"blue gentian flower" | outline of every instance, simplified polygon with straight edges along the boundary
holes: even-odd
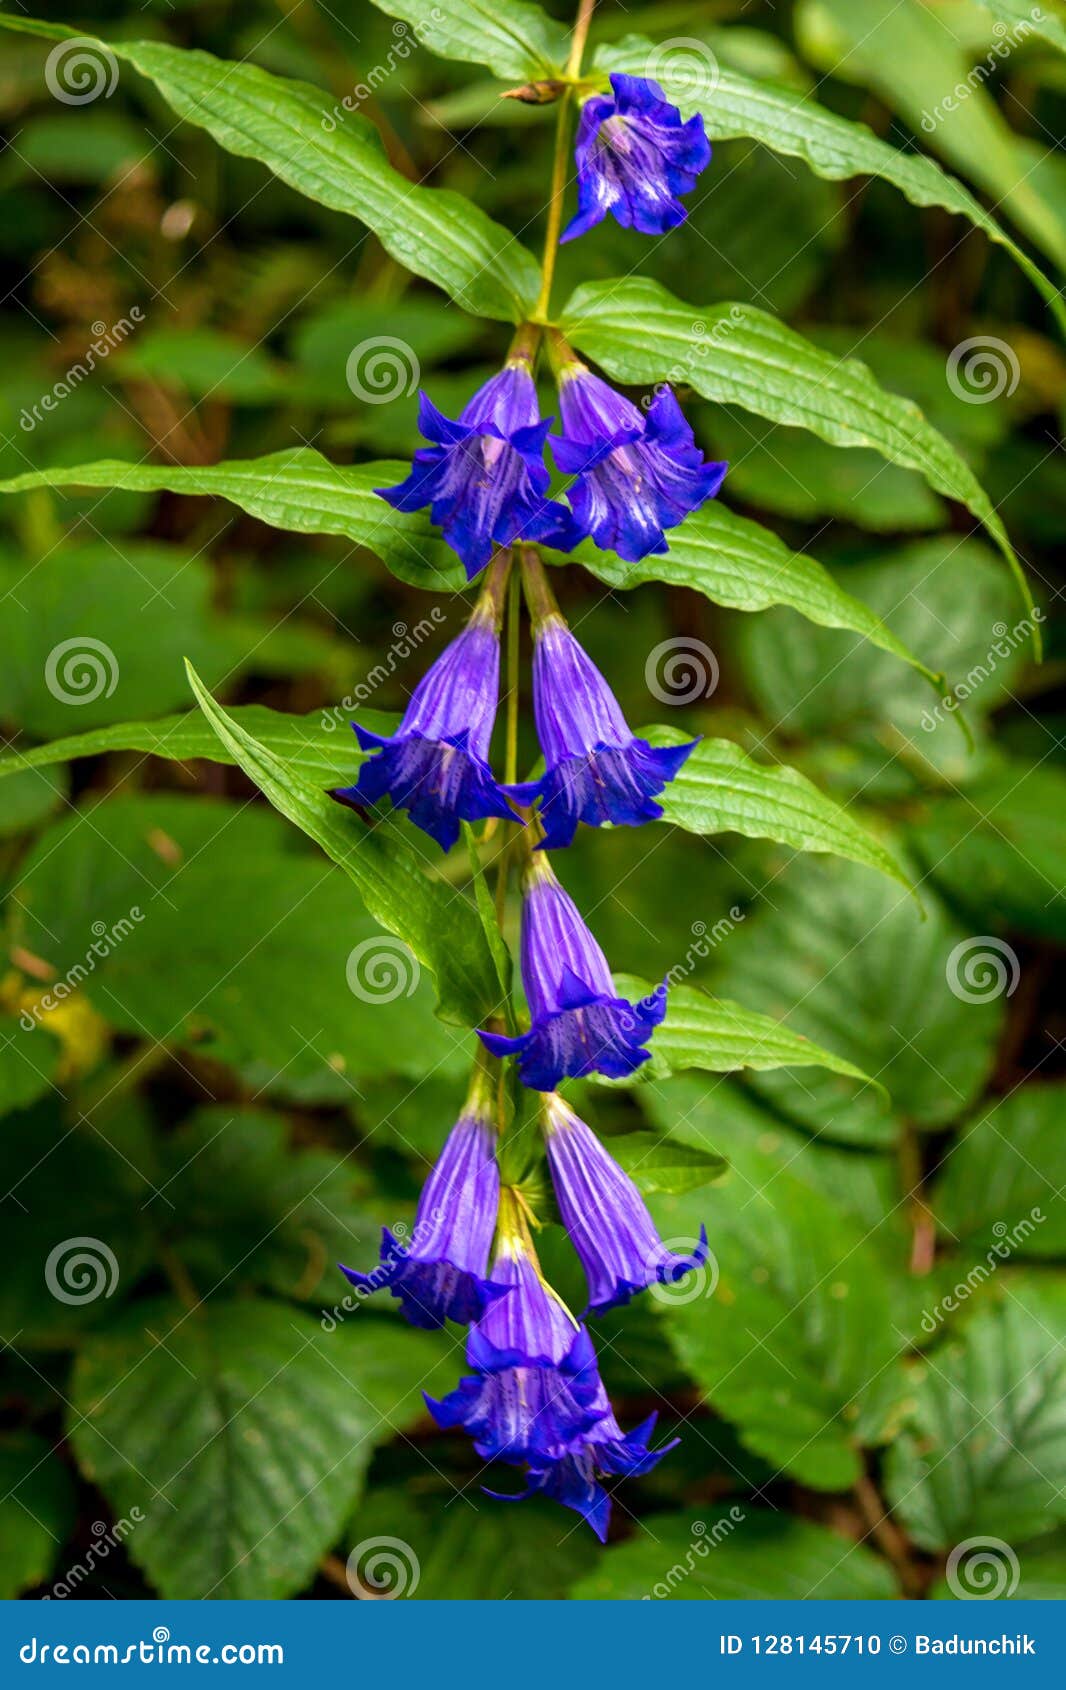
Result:
[[[525,807],[539,801],[544,837],[537,849],[569,846],[578,825],[636,825],[662,817],[663,809],[654,799],[676,775],[698,741],[657,749],[632,733],[607,682],[557,612],[536,623],[533,668],[535,721],[546,770],[540,780],[506,788],[511,798]]]
[[[610,212],[620,225],[648,234],[663,234],[684,221],[688,213],[677,196],[690,192],[712,155],[700,114],[684,122],[677,107],[667,101],[661,86],[653,80],[617,73],[610,76],[613,95],[592,95],[582,107],[575,150],[578,179],[579,211],[564,231],[561,241],[569,241],[593,228]]]
[[[485,1460],[500,1458],[510,1462],[550,1461],[600,1420],[604,1409],[590,1406],[599,1386],[594,1352],[588,1334],[546,1284],[511,1195],[504,1192],[500,1208],[500,1240],[493,1268],[493,1282],[511,1287],[507,1295],[487,1308],[470,1333],[466,1360],[474,1371],[440,1402],[425,1398],[432,1415],[443,1428],[463,1427],[472,1437],[477,1451]]]
[[[366,1274],[341,1266],[349,1281],[365,1293],[386,1289],[399,1300],[405,1317],[416,1327],[438,1328],[448,1319],[464,1324],[476,1320],[500,1299],[509,1296],[509,1284],[485,1277],[497,1216],[499,1185],[491,1090],[483,1074],[477,1074],[463,1110],[422,1190],[411,1238],[401,1243],[388,1228],[383,1229],[379,1267]]]
[[[615,1476],[640,1477],[653,1469],[660,1460],[681,1441],[677,1438],[653,1451],[647,1448],[658,1418],[654,1412],[628,1436],[619,1427],[601,1383],[589,1406],[603,1411],[593,1426],[548,1462],[531,1462],[526,1491],[504,1500],[524,1500],[533,1495],[543,1495],[575,1511],[585,1519],[601,1542],[606,1540],[611,1508],[610,1497],[599,1481],[600,1477]]]
[[[719,491],[728,466],[725,462],[705,461],[670,387],[661,386],[645,414],[576,359],[566,360],[559,373],[563,436],[551,438],[558,470],[576,478],[567,493],[578,529],[629,562],[669,550],[664,534]]]
[[[527,867],[521,941],[521,972],[532,1023],[529,1033],[513,1038],[480,1030],[481,1041],[495,1056],[517,1055],[521,1083],[535,1090],[554,1091],[563,1078],[599,1072],[614,1079],[628,1076],[650,1057],[645,1044],[665,1014],[667,989],[665,982],[649,997],[635,1004],[616,996],[606,958],[571,899],[556,879],[546,854],[536,854]]]
[[[411,512],[430,505],[432,518],[462,561],[471,580],[487,564],[495,548],[521,538],[569,548],[578,536],[566,508],[546,498],[550,478],[542,456],[551,419],[540,420],[535,386],[526,359],[514,358],[472,396],[456,421],[443,416],[424,393],[420,395],[419,429],[432,445],[415,452],[410,476],[396,487],[376,490],[397,510]]]
[[[443,652],[417,685],[396,734],[386,737],[352,723],[361,748],[374,754],[363,763],[354,786],[332,790],[331,797],[358,810],[388,797],[394,806],[408,811],[412,821],[448,852],[458,839],[460,823],[493,816],[515,820],[502,789],[496,784],[488,760],[499,692],[499,640],[494,596],[502,592],[502,571],[493,575],[466,628]]]
[[[627,1303],[637,1293],[654,1283],[674,1283],[705,1261],[708,1247],[705,1230],[701,1228],[700,1240],[693,1254],[684,1256],[669,1252],[661,1241],[647,1207],[635,1184],[608,1152],[596,1135],[558,1095],[546,1098],[543,1119],[548,1156],[556,1198],[566,1230],[584,1268],[589,1287],[588,1312],[599,1313]]]

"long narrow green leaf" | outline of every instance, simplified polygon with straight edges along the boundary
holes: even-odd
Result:
[[[806,554],[793,551],[770,530],[729,510],[721,501],[711,501],[671,532],[668,553],[650,554],[638,563],[627,563],[587,542],[574,554],[584,567],[611,587],[623,590],[653,581],[692,588],[719,605],[748,612],[760,611],[775,605],[787,605],[818,625],[856,632],[914,667],[935,685],[939,678],[908,649],[867,606],[840,587],[822,565]]]
[[[234,760],[279,811],[311,837],[349,875],[373,918],[403,941],[436,978],[440,1018],[460,1025],[477,1026],[496,1010],[500,996],[495,967],[478,914],[469,902],[445,882],[428,878],[414,850],[396,826],[386,819],[367,826],[335,803],[323,789],[311,784],[293,765],[247,731],[235,716],[217,704],[187,663],[191,687],[205,717]]]
[[[378,9],[411,25],[420,44],[438,56],[483,64],[501,78],[515,82],[557,77],[565,68],[568,55],[568,38],[562,27],[546,15],[542,9],[523,0],[437,0],[428,7],[424,0],[371,0]]]
[[[867,865],[910,887],[910,883],[900,864],[880,842],[853,822],[846,810],[820,792],[802,773],[787,766],[758,764],[731,740],[702,739],[662,796],[663,820],[700,835],[734,832],[750,837],[776,840],[803,852],[830,853]],[[682,743],[687,736],[674,728],[643,729],[644,737],[659,746]]]
[[[692,1068],[723,1074],[745,1069],[764,1070],[814,1065],[868,1084],[875,1084],[859,1068],[793,1032],[772,1018],[725,999],[713,998],[697,987],[671,984],[666,1017],[652,1037],[652,1061],[636,1074],[633,1084],[648,1078],[663,1078]],[[647,996],[653,988],[650,983],[628,975],[615,975],[617,992],[633,1002]]]
[[[451,591],[466,586],[466,576],[456,557],[429,522],[428,513],[402,514],[375,493],[374,488],[394,484],[410,470],[407,464],[388,460],[352,468],[333,465],[311,448],[289,448],[251,460],[233,460],[210,466],[132,464],[116,460],[27,472],[0,483],[0,492],[17,492],[43,486],[120,488],[135,491],[160,491],[226,498],[249,514],[275,527],[301,532],[339,534],[375,552],[395,575],[417,587]]]
[[[737,405],[786,427],[802,427],[837,446],[873,448],[889,461],[920,471],[934,489],[965,505],[991,534],[1014,572],[1029,611],[1034,608],[1025,577],[995,508],[963,459],[913,402],[884,390],[861,361],[837,359],[763,311],[744,304],[720,304],[702,310],[682,302],[654,281],[637,277],[582,285],[568,301],[562,326],[571,341],[618,380],[649,385],[669,380],[686,383],[712,402]]]
[[[377,553],[396,576],[418,587],[450,592],[467,586],[463,569],[424,513],[404,514],[394,511],[372,489],[398,481],[407,466],[392,460],[351,468],[333,465],[311,448],[294,448],[258,458],[193,468],[109,461],[28,472],[0,482],[0,493],[14,493],[44,486],[93,486],[220,496],[270,525],[302,532],[339,534]],[[587,569],[612,587],[624,588],[655,580],[691,587],[717,603],[748,612],[778,604],[788,605],[818,624],[856,632],[915,666],[932,680],[936,679],[866,606],[844,591],[812,557],[792,552],[771,532],[713,502],[696,513],[671,535],[670,552],[628,565],[588,543],[575,554]]]
[[[441,287],[468,313],[517,322],[528,315],[539,290],[539,269],[531,254],[506,230],[459,193],[412,184],[390,164],[376,128],[368,120],[310,84],[275,76],[253,64],[220,60],[201,50],[187,50],[156,42],[101,41],[108,52],[149,78],[178,116],[208,132],[227,151],[259,161],[295,191],[365,223],[399,264]],[[0,15],[1,26],[55,37],[57,27]]]
[[[866,126],[841,117],[794,90],[755,80],[720,65],[711,92],[702,95],[679,57],[672,75],[670,54],[657,53],[651,41],[634,36],[600,48],[595,61],[597,69],[641,74],[652,61],[668,98],[687,114],[699,110],[711,140],[752,139],[778,153],[800,158],[814,174],[833,181],[869,175],[891,182],[916,207],[936,206],[963,217],[1011,255],[1049,305],[1066,332],[1066,305],[1058,288],[964,186],[923,152],[903,152],[885,142]]]

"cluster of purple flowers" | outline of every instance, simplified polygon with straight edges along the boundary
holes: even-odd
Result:
[[[569,846],[579,825],[638,825],[663,815],[657,800],[696,744],[658,749],[632,733],[613,692],[560,615],[534,542],[567,551],[586,537],[630,562],[667,549],[666,533],[718,492],[727,466],[704,461],[672,392],[664,387],[644,411],[589,370],[553,331],[547,331],[559,388],[561,434],[539,412],[532,362],[543,333],[529,325],[520,330],[505,367],[476,393],[453,422],[422,397],[419,426],[429,444],[416,452],[409,477],[380,494],[400,511],[428,508],[472,578],[489,566],[469,622],[421,680],[394,735],[381,736],[353,723],[365,757],[355,784],[332,795],[362,813],[386,798],[448,852],[464,823],[496,817],[524,827],[521,975],[530,1024],[521,1034],[485,1027],[467,1102],[424,1186],[410,1238],[383,1233],[380,1265],[368,1273],[342,1270],[364,1292],[388,1288],[416,1326],[468,1325],[467,1374],[431,1411],[441,1427],[464,1427],[480,1456],[525,1469],[524,1497],[540,1492],[579,1512],[603,1539],[611,1507],[603,1479],[647,1472],[672,1445],[650,1449],[655,1416],[627,1435],[612,1414],[584,1318],[626,1303],[649,1285],[677,1280],[705,1260],[705,1234],[687,1255],[666,1250],[635,1184],[556,1089],[568,1079],[595,1074],[625,1078],[649,1059],[648,1042],[666,1012],[666,983],[636,1003],[617,994],[604,953],[556,875],[549,852]],[[623,225],[659,234],[686,215],[677,195],[689,191],[711,155],[700,118],[684,124],[655,83],[614,75],[611,93],[586,100],[577,141],[579,211],[562,238],[571,240],[610,213]],[[500,1183],[498,1063],[512,1059],[522,1085],[535,1092],[557,1207],[588,1281],[588,1307],[576,1319],[542,1275],[530,1228],[537,1225],[520,1186]],[[508,577],[517,553],[533,627],[533,713],[545,770],[534,780],[497,782],[489,760],[499,696],[500,642]],[[553,498],[543,452],[550,441],[565,501]]]

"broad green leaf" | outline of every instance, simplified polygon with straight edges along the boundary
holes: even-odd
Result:
[[[660,52],[656,58],[656,75],[669,99],[687,115],[699,109],[711,141],[750,137],[782,155],[798,157],[817,175],[832,180],[848,180],[857,176],[877,176],[893,184],[917,207],[937,206],[963,217],[1010,253],[1055,312],[1060,324],[1066,327],[1066,311],[1056,287],[961,183],[920,152],[899,150],[878,137],[867,125],[850,121],[821,106],[805,94],[772,82],[754,80],[720,64],[711,90],[704,94],[683,54],[674,55]],[[618,43],[599,48],[594,61],[597,68],[643,74],[655,47],[641,37],[629,37]]]
[[[357,1583],[371,1600],[375,1595],[374,1544],[398,1538],[407,1547],[395,1565],[395,1584],[384,1560],[376,1567],[378,1597],[400,1596],[419,1601],[470,1600],[561,1600],[589,1562],[589,1546],[583,1533],[574,1531],[569,1516],[555,1505],[535,1498],[523,1503],[519,1532],[511,1510],[470,1486],[458,1506],[455,1487],[443,1475],[437,1484],[422,1464],[410,1483],[370,1490],[357,1507],[340,1546],[345,1556],[364,1544],[364,1555],[357,1556],[353,1570]]]
[[[771,531],[732,512],[719,501],[711,501],[671,532],[669,551],[650,555],[639,563],[627,563],[587,542],[576,551],[576,559],[598,578],[614,589],[628,589],[652,580],[692,588],[718,604],[743,611],[761,611],[773,605],[787,605],[821,626],[850,629],[914,666],[930,679],[936,678],[866,606],[843,589],[820,563],[804,553],[793,551]]]
[[[1033,767],[1010,763],[960,795],[933,798],[918,808],[907,830],[907,839],[934,882],[971,922],[998,930],[1013,929],[1051,940],[1066,940],[1066,890],[1063,867],[1066,857],[1066,776],[1053,766]]]
[[[982,188],[997,206],[1061,266],[1066,259],[1066,221],[1062,210],[1063,162],[1044,139],[1016,134],[983,83],[1000,60],[978,46],[964,48],[932,8],[917,0],[821,0],[801,7],[796,26],[803,41],[808,16],[827,23],[818,51],[811,34],[812,57],[871,89],[904,118],[921,141]],[[974,75],[975,60],[984,62],[984,75]],[[985,40],[993,41],[991,25]]]
[[[112,1028],[228,1064],[242,1073],[255,1093],[265,1088],[308,1101],[348,1101],[369,1076],[390,1072],[420,1079],[429,1067],[461,1072],[470,1056],[468,1039],[433,1016],[431,981],[409,950],[362,911],[347,878],[313,852],[265,806],[159,793],[118,797],[72,811],[42,836],[23,867],[12,915],[12,938],[54,972],[52,992],[77,991]],[[452,892],[454,903],[439,913],[440,936],[466,907]],[[460,979],[462,931],[457,927],[447,968]],[[45,1030],[27,1038],[52,1044]]]
[[[143,1521],[127,1539],[127,1551],[162,1597],[171,1598],[284,1598],[302,1589],[342,1531],[375,1447],[424,1413],[420,1392],[443,1352],[430,1337],[362,1315],[326,1334],[317,1319],[284,1304],[243,1299],[211,1302],[190,1310],[174,1302],[141,1304],[118,1325],[82,1348],[72,1382],[71,1438],[85,1474],[104,1491],[118,1516],[154,1497]]]
[[[159,1183],[168,1202],[157,1201],[150,1210],[155,1229],[186,1268],[194,1284],[208,1292],[224,1284],[228,1295],[247,1284],[306,1301],[335,1302],[344,1288],[336,1263],[363,1260],[375,1253],[381,1226],[356,1194],[367,1182],[353,1151],[293,1148],[283,1117],[265,1111],[217,1106],[201,1110],[166,1139],[161,1156]],[[443,1121],[438,1125],[441,1143],[447,1128]]]
[[[339,534],[375,552],[396,575],[416,586],[450,591],[466,585],[464,570],[421,512],[411,516],[396,512],[373,491],[376,487],[393,485],[408,473],[409,465],[392,460],[350,469],[332,464],[311,448],[290,448],[252,460],[235,460],[212,466],[149,465],[112,461],[28,472],[0,482],[0,492],[18,492],[37,487],[105,487],[223,497],[269,525],[298,532]]]
[[[934,489],[965,505],[995,539],[1016,577],[1027,605],[1031,604],[1027,582],[997,512],[969,468],[943,436],[929,424],[917,406],[881,388],[863,363],[833,358],[769,315],[750,306],[721,304],[705,309],[689,306],[649,279],[626,278],[581,286],[566,305],[563,326],[570,340],[616,378],[629,383],[685,382],[710,401],[737,405],[787,427],[802,427],[840,447],[873,447],[886,459],[920,471]]]
[[[629,1541],[609,1550],[570,1593],[577,1600],[714,1600],[891,1599],[899,1594],[890,1568],[866,1546],[853,1543],[820,1524],[739,1501],[731,1507],[710,1507],[692,1515],[657,1514]]]
[[[185,696],[181,657],[188,653],[218,682],[238,666],[239,642],[211,609],[212,579],[206,560],[190,556],[187,549],[145,542],[125,542],[120,553],[109,541],[60,548],[43,561],[0,555],[0,595],[4,603],[4,661],[0,669],[0,720],[37,737],[47,737],[174,708]]]
[[[366,223],[396,262],[442,287],[466,312],[516,322],[528,315],[538,291],[538,268],[532,257],[512,235],[463,196],[448,189],[426,188],[408,181],[389,162],[379,135],[369,120],[310,84],[278,77],[250,63],[219,60],[208,53],[155,42],[111,40],[103,43],[111,54],[149,78],[179,117],[205,130],[227,151],[258,161],[297,192]],[[21,18],[17,27],[32,33],[56,35],[56,27]],[[15,20],[0,16],[0,24],[10,28]]]
[[[565,70],[569,49],[567,33],[537,5],[521,0],[437,0],[429,9],[418,0],[372,0],[378,9],[411,25],[419,44],[438,55],[485,65],[501,79],[517,82],[550,78]]]
[[[905,1425],[887,1460],[887,1494],[902,1524],[922,1548],[948,1550],[973,1537],[999,1537],[1012,1544],[1051,1532],[1066,1519],[1066,1337],[1061,1304],[1014,1280],[998,1306],[985,1309],[966,1322],[962,1335],[938,1346],[913,1367]]]
[[[640,1131],[611,1137],[608,1142],[610,1153],[645,1194],[679,1195],[702,1187],[721,1176],[726,1166],[724,1157],[713,1155],[699,1147],[653,1133]]]
[[[802,628],[786,611],[775,611],[738,629],[737,647],[747,685],[770,721],[788,736],[803,736],[838,781],[866,795],[907,796],[922,787],[912,770],[939,775],[958,785],[973,780],[974,758],[962,722],[978,733],[982,720],[1014,691],[1029,651],[1031,620],[1018,614],[1011,586],[990,550],[979,541],[942,536],[883,551],[843,572],[841,579],[879,614],[896,635],[944,671],[944,697],[939,699],[898,664],[844,634]]]
[[[904,1121],[926,1131],[946,1126],[973,1106],[990,1072],[1006,1005],[993,980],[988,990],[964,998],[966,949],[972,937],[952,920],[937,898],[923,895],[924,919],[905,892],[846,864],[793,865],[771,883],[772,905],[751,916],[731,935],[712,978],[715,989],[777,1018],[856,1064],[886,1090],[892,1107],[871,1086],[858,1093],[849,1082],[816,1074],[753,1075],[750,1083],[786,1117],[833,1140],[879,1146],[894,1141]]]
[[[665,1327],[680,1358],[712,1406],[734,1423],[743,1442],[776,1468],[817,1489],[838,1490],[851,1486],[861,1470],[860,1445],[881,1442],[904,1383],[896,1358],[901,1345],[890,1320],[890,1302],[881,1260],[861,1228],[841,1214],[835,1205],[771,1159],[753,1151],[725,1182],[689,1197],[653,1199],[652,1208],[662,1237],[678,1248],[706,1225],[714,1263],[659,1296]]]
[[[0,807],[0,839],[12,837],[40,824],[65,801],[69,787],[68,771],[61,766],[53,773],[44,775],[30,769],[21,772],[5,766],[5,759],[0,755],[0,773],[12,776],[4,790],[3,803]],[[61,765],[62,759],[54,759]]]
[[[666,1017],[653,1036],[651,1064],[638,1075],[638,1080],[665,1077],[694,1067],[717,1073],[814,1065],[868,1083],[862,1070],[781,1025],[778,1021],[733,1002],[710,996],[696,987],[671,984]],[[652,984],[627,975],[614,976],[617,991],[632,1002],[648,995]]]
[[[23,1349],[71,1347],[111,1319],[151,1262],[151,1204],[159,1187],[149,1148],[124,1117],[102,1111],[97,1122],[65,1120],[56,1100],[49,1098],[28,1111],[7,1117],[0,1132],[0,1218],[10,1256],[0,1284],[0,1329]],[[33,1036],[42,1041],[48,1036],[40,1030]]]
[[[353,881],[373,918],[405,942],[436,978],[441,1018],[469,1026],[482,1025],[500,1001],[495,967],[478,914],[468,901],[444,882],[430,879],[422,867],[433,863],[427,848],[422,857],[391,818],[364,824],[247,731],[211,698],[190,666],[189,680],[201,709],[233,757],[277,809],[316,841]]]
[[[859,827],[843,809],[822,794],[806,777],[790,767],[756,764],[735,742],[706,738],[698,744],[663,795],[663,820],[700,835],[735,831],[749,837],[773,839],[800,851],[833,853],[876,869],[906,886],[911,883],[892,853]],[[643,732],[656,745],[681,743],[687,736],[674,729],[652,728]]]
[[[75,1519],[74,1490],[70,1474],[44,1438],[26,1433],[11,1433],[0,1438],[0,1600],[10,1600],[49,1579]]]
[[[986,1266],[992,1272],[1005,1257],[1052,1258],[1066,1255],[1066,1084],[1027,1084],[981,1113],[966,1129],[947,1155],[931,1201],[946,1240],[970,1251],[986,1252]]]

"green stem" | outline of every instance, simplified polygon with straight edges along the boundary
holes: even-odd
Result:
[[[504,782],[509,785],[517,781],[517,764],[519,701],[520,607],[520,577],[517,569],[510,574],[506,619],[506,712]],[[497,925],[502,934],[504,925],[513,833],[507,839],[500,856],[497,871],[495,900]],[[514,824],[504,822],[504,828],[513,828]]]
[[[548,217],[543,254],[541,286],[533,319],[539,323],[547,323],[561,225],[568,170],[570,117],[574,101],[574,87],[568,86],[560,99],[557,115]],[[582,60],[596,0],[581,0],[573,29],[566,75],[574,82],[579,78]]]

